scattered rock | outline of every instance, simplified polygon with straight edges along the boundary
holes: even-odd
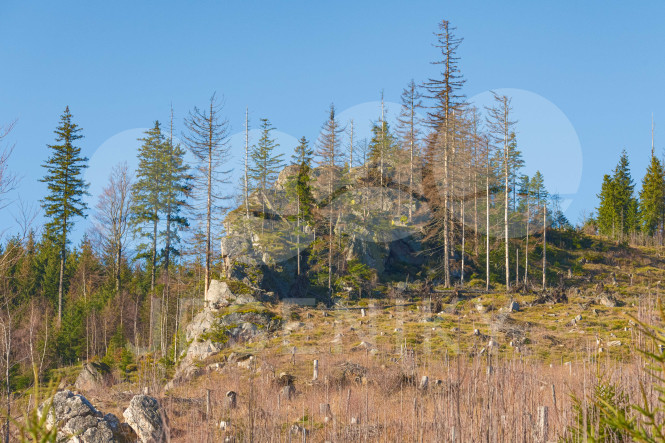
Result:
[[[136,395],[130,402],[129,407],[122,413],[126,421],[136,433],[142,443],[160,443],[165,441],[169,441],[169,435],[168,420],[157,399],[144,395]]]
[[[302,322],[297,322],[293,321],[295,322],[290,322],[284,325],[284,329],[285,331],[292,332],[305,326],[306,325]]]
[[[46,428],[50,430],[56,425],[58,429],[57,436],[57,442],[86,443],[99,443],[126,442],[135,441],[136,437],[128,426],[120,423],[117,417],[112,414],[104,415],[93,406],[86,398],[79,394],[75,394],[67,389],[56,393],[52,399],[45,402],[40,406],[38,413],[41,418],[46,410],[47,415],[45,423]]]
[[[597,300],[598,303],[606,307],[614,307],[618,306],[618,302],[616,298],[612,295],[607,293],[603,293],[601,294],[600,294]]]
[[[620,346],[622,344],[621,341],[617,340],[614,340],[607,343],[608,347],[613,347]]]
[[[87,392],[106,387],[108,385],[110,377],[110,368],[107,364],[94,362],[90,363],[86,362],[83,367],[76,380],[75,385],[76,389]]]
[[[509,304],[508,309],[508,311],[511,312],[518,312],[520,308],[518,303],[514,301],[513,301]]]

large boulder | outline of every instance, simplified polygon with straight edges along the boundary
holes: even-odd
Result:
[[[137,434],[140,442],[145,443],[160,443],[168,441],[170,436],[167,418],[157,399],[144,395],[136,395],[131,400],[129,406],[123,413],[125,420]]]
[[[234,294],[229,287],[227,282],[216,280],[211,280],[207,293],[205,297],[206,306],[215,309],[219,309],[223,307],[228,306],[231,304],[242,304],[255,302],[256,300],[252,295],[246,294]]]
[[[45,402],[40,406],[38,413],[41,418],[45,412],[47,414],[45,425],[48,430],[58,427],[57,442],[80,443],[107,443],[118,442],[122,443],[135,441],[136,437],[131,429],[125,424],[121,424],[117,417],[112,414],[104,415],[99,411],[83,396],[67,390],[56,392],[52,399]]]
[[[247,294],[249,287],[237,282],[231,282],[231,287],[237,287],[238,294],[234,293],[227,282],[212,280],[209,289],[204,309],[196,315],[186,327],[186,338],[189,344],[172,380],[164,388],[168,391],[176,385],[186,381],[200,373],[198,363],[217,354],[230,344],[249,341],[267,332],[273,331],[278,328],[280,322],[271,311],[265,308],[256,298],[263,300],[269,299],[270,293],[258,293],[259,297]]]
[[[103,388],[108,384],[110,377],[110,370],[109,366],[103,363],[91,363],[85,362],[75,382],[76,389],[87,392],[102,388]]]
[[[614,307],[619,306],[620,303],[614,295],[607,293],[602,293],[598,296],[597,301],[598,303],[606,307]]]

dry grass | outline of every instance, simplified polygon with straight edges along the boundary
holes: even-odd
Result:
[[[320,380],[312,383],[310,377],[297,377],[296,395],[291,401],[283,397],[267,363],[253,371],[229,365],[220,372],[211,373],[163,400],[170,418],[173,441],[222,441],[223,437],[232,435],[239,441],[298,441],[306,433],[308,441],[454,441],[537,441],[537,415],[539,406],[549,407],[549,440],[566,437],[566,427],[574,421],[571,393],[580,398],[590,395],[599,378],[605,383],[618,384],[635,402],[639,394],[637,381],[643,378],[639,363],[619,363],[613,360],[592,358],[564,365],[548,365],[519,357],[481,356],[471,359],[460,357],[429,361],[426,366],[415,368],[414,375],[399,362],[390,366],[374,364],[371,357],[359,356],[350,360],[369,369],[365,379],[339,382],[339,364],[347,361],[343,355],[318,355]],[[238,392],[238,409],[227,409],[224,400],[227,389]],[[211,415],[206,417],[204,400],[206,389],[211,391]],[[329,403],[332,415],[328,421],[320,410],[320,403]],[[430,383],[428,389],[420,389],[416,383],[427,373]],[[309,359],[296,362],[295,374],[311,364]],[[231,424],[224,432],[218,428],[221,420]],[[199,402],[177,400],[183,397],[194,398]]]
[[[486,303],[497,305],[487,313],[477,313],[476,300],[465,301],[454,313],[442,313],[443,321],[417,321],[430,315],[421,306],[369,308],[367,317],[360,317],[359,311],[339,311],[326,316],[316,310],[300,329],[231,350],[249,352],[256,356],[254,365],[248,369],[229,362],[168,394],[163,400],[171,420],[173,441],[221,441],[230,436],[243,441],[542,441],[538,419],[539,406],[548,407],[548,441],[572,437],[567,427],[575,422],[572,398],[588,399],[599,381],[619,386],[632,402],[640,401],[639,384],[654,386],[642,370],[644,363],[631,349],[648,345],[630,327],[625,311],[645,320],[655,321],[652,314],[655,297],[636,297],[634,307],[604,308],[604,317],[565,328],[543,313],[551,310],[542,305],[505,316],[497,312],[505,300],[500,297]],[[295,375],[296,396],[290,400],[284,398],[276,379],[282,371]],[[341,364],[350,363],[366,368],[365,374],[342,377]],[[519,350],[508,345],[510,338],[521,330],[531,340]],[[609,341],[616,331],[623,345],[598,351],[597,339]],[[238,409],[227,409],[223,400],[228,389],[238,392]],[[551,307],[567,321],[575,315],[571,304]],[[312,360],[319,360],[319,379],[312,382]],[[319,404],[329,404],[332,415],[327,421]],[[206,416],[206,389],[211,392],[211,413]],[[418,388],[422,376],[430,378],[427,390]],[[221,420],[230,424],[225,430],[218,429]],[[499,344],[496,348],[487,346],[490,338]],[[291,351],[294,345],[297,351],[294,363]],[[480,337],[473,334],[474,328],[482,330]]]

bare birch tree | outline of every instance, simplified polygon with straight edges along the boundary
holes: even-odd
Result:
[[[132,180],[126,161],[114,166],[109,177],[109,181],[100,194],[94,215],[95,227],[102,236],[105,251],[113,257],[113,271],[116,295],[121,291],[121,262],[125,240],[129,231],[130,215],[130,210],[132,203],[132,197],[131,192]]]

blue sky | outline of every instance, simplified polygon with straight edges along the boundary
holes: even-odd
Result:
[[[46,187],[38,182],[58,118],[67,104],[85,133],[80,147],[95,165],[89,175],[93,192],[104,184],[113,162],[134,157],[135,135],[158,119],[166,121],[172,103],[178,123],[194,105],[202,106],[214,91],[223,96],[232,134],[242,131],[246,105],[253,123],[266,116],[279,131],[283,150],[290,151],[293,140],[303,135],[315,140],[332,101],[345,118],[353,116],[361,131],[368,131],[370,120],[379,116],[377,103],[382,89],[392,111],[401,91],[412,78],[418,83],[436,73],[432,33],[443,18],[451,21],[464,41],[459,52],[467,96],[485,100],[488,90],[514,91],[517,117],[524,123],[518,127],[518,140],[528,162],[527,173],[542,169],[551,190],[561,192],[569,202],[567,214],[574,223],[582,210],[593,211],[603,174],[613,169],[623,148],[629,151],[634,178],[639,186],[650,152],[651,113],[655,115],[657,152],[662,155],[665,137],[665,116],[663,87],[665,30],[661,23],[665,7],[664,3],[566,2],[293,2],[169,2],[32,2],[5,0],[0,6],[0,124],[19,119],[10,140],[17,145],[10,166],[24,179],[12,197],[34,202],[43,196]],[[0,214],[0,227],[10,227],[12,207]],[[240,151],[232,163],[240,165]]]

